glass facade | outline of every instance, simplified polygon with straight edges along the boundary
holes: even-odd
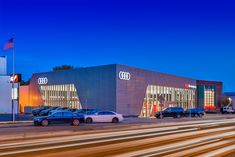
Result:
[[[209,110],[213,110],[215,109],[216,101],[216,86],[204,85],[199,85],[198,88],[198,105],[201,107],[206,108],[204,109],[211,111]]]
[[[176,88],[163,86],[149,85],[148,85],[143,104],[142,109],[140,115],[140,117],[153,117],[157,111],[160,111],[168,107],[178,106],[182,107],[186,109],[195,107],[195,89],[190,89]]]
[[[75,84],[63,84],[61,85],[50,85],[40,86],[40,90],[44,104],[48,106],[57,106],[74,108],[82,109],[81,104],[78,97],[76,89],[74,85]]]

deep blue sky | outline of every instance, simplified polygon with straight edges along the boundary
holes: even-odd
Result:
[[[235,91],[235,2],[226,0],[217,1],[213,0],[209,1],[203,0],[170,1],[166,0],[106,0],[35,0],[0,0],[0,46],[11,36],[12,31],[15,35],[16,71],[23,74],[25,79],[29,79],[32,73],[48,71],[54,66],[64,64],[68,64],[80,67],[116,63],[125,64],[142,68],[184,76],[192,78],[223,81],[225,91]],[[10,60],[12,51],[8,51],[7,54]],[[4,54],[1,49],[0,55]]]

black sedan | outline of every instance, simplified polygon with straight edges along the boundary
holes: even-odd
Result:
[[[68,123],[72,125],[77,126],[81,123],[84,122],[84,117],[80,115],[74,114],[73,112],[67,111],[58,111],[48,116],[44,116],[36,117],[34,119],[34,125],[48,126],[50,124],[61,124]]]
[[[48,116],[49,112],[57,109],[59,107],[51,107],[48,109],[44,110],[39,113],[39,116]]]
[[[46,110],[50,108],[50,106],[41,106],[41,107],[32,111],[33,116],[39,116],[40,112],[44,110]]]
[[[179,118],[184,116],[184,109],[181,107],[169,107],[163,110],[164,111],[158,112],[156,113],[155,117],[159,119],[163,119],[164,117],[168,117]]]

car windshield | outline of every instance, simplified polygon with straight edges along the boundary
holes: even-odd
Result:
[[[168,109],[169,108],[165,108],[161,111],[164,111]]]
[[[162,111],[165,112],[170,112],[171,110],[171,108],[166,108]]]

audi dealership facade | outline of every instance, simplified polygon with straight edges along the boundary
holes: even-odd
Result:
[[[26,106],[39,106],[43,105],[60,106],[75,108],[90,108],[100,110],[110,110],[115,111],[124,115],[129,115],[145,117],[149,117],[153,116],[155,112],[162,110],[164,108],[172,106],[181,106],[185,108],[202,107],[212,110],[218,110],[220,106],[220,99],[222,96],[222,83],[209,81],[204,82],[193,79],[172,75],[137,68],[118,64],[99,66],[74,69],[41,73],[37,73],[33,75],[28,88],[28,100],[27,104],[20,104]],[[199,85],[200,90],[197,90]],[[199,103],[198,95],[200,99]]]

